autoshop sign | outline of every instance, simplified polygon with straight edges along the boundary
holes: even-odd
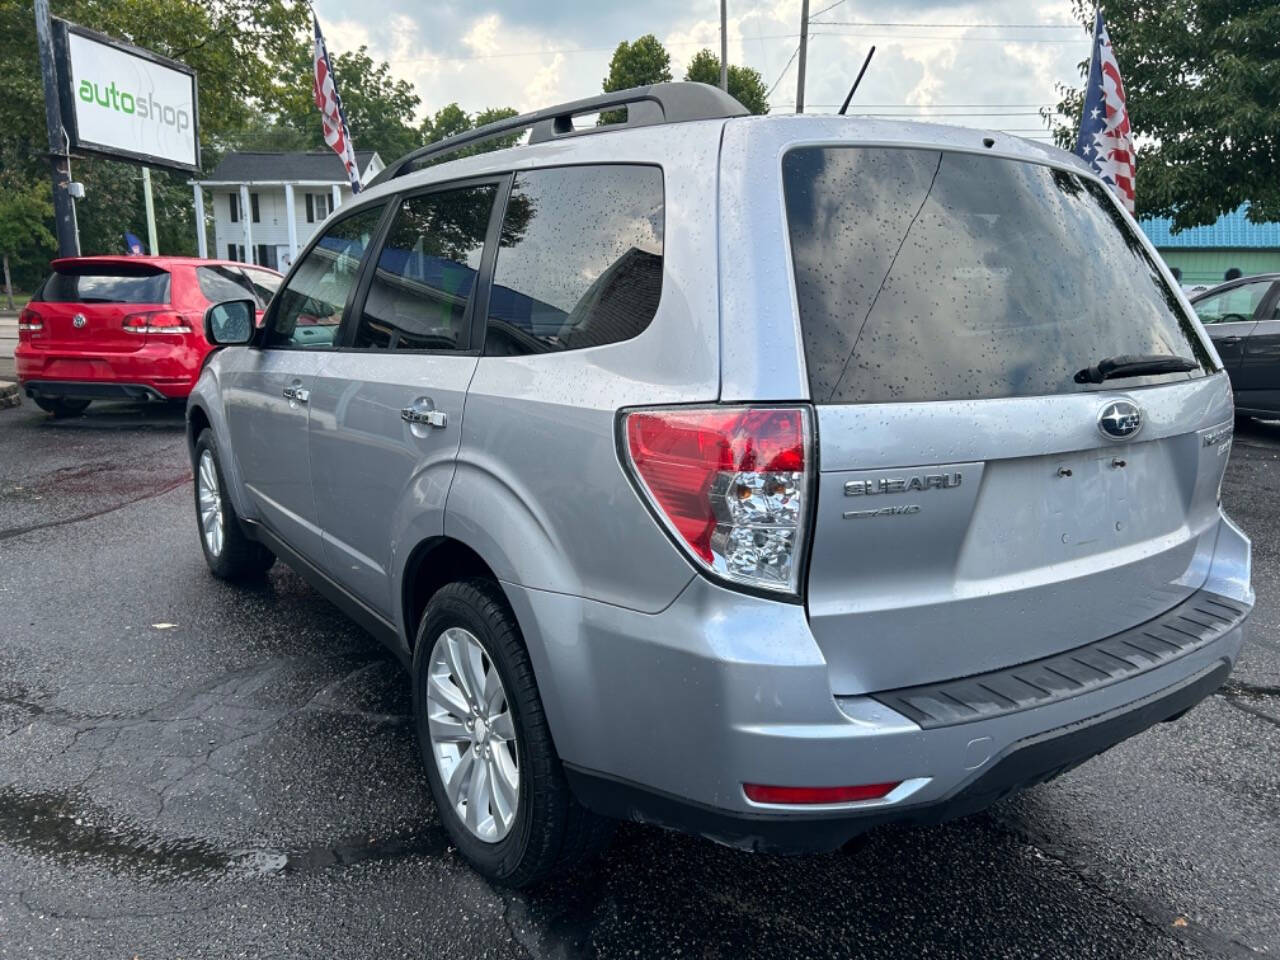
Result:
[[[54,19],[62,116],[72,149],[195,172],[200,169],[197,111],[197,89],[195,71],[181,63],[115,40],[73,24]]]

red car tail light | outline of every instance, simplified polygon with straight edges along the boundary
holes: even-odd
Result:
[[[188,320],[183,314],[171,311],[156,311],[126,315],[121,323],[125,332],[137,334],[188,334],[192,332],[192,328]]]
[[[797,594],[802,551],[812,493],[810,487],[814,472],[809,411],[801,407],[709,407],[638,410],[625,413],[621,422],[628,465],[644,494],[669,530],[699,565],[725,580],[755,588]]]
[[[29,308],[24,308],[19,315],[17,328],[19,333],[19,339],[29,339],[31,334],[43,332],[44,328],[43,318],[37,313]],[[22,334],[27,334],[26,338]]]
[[[744,784],[744,791],[748,799],[757,803],[805,805],[844,803],[880,799],[884,798],[899,786],[900,782],[883,783],[836,787],[794,787]]]

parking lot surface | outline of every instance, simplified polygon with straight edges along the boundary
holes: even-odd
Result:
[[[197,540],[180,409],[96,403],[83,418],[54,422],[29,403],[0,413],[0,957],[691,957],[1243,957],[1280,951],[1280,423],[1239,426],[1224,494],[1228,510],[1253,538],[1257,605],[1245,654],[1229,686],[1177,723],[1161,725],[1061,778],[965,820],[929,829],[884,828],[836,855],[792,859],[746,854],[645,826],[625,825],[602,861],[544,887],[517,894],[493,888],[472,873],[448,844],[429,797],[409,717],[409,684],[392,657],[280,564],[258,588],[230,587],[207,574]]]

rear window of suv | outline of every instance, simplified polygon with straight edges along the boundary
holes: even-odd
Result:
[[[1075,392],[1099,387],[1075,383],[1074,374],[1109,357],[1124,355],[1182,356],[1198,361],[1199,370],[1107,381],[1103,388],[1130,387],[1200,377],[1214,366],[1187,313],[1124,218],[1098,183],[1054,167],[992,157],[921,149],[806,147],[791,150],[783,159],[783,184],[812,399],[821,403],[863,403],[962,400]]]
[[[662,170],[655,166],[614,164],[543,169],[517,173],[504,215],[488,312],[485,354],[507,356],[573,350],[621,342],[643,333],[655,316],[661,295],[665,214]]]
[[[168,272],[150,266],[79,264],[58,267],[46,280],[33,299],[40,302],[142,304],[164,304],[170,301],[170,277]]]

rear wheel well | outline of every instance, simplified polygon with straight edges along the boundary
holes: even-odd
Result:
[[[426,541],[415,548],[406,565],[403,579],[402,596],[405,630],[411,651],[416,640],[417,628],[429,602],[436,592],[450,583],[464,579],[479,578],[491,581],[502,589],[494,572],[476,552],[460,541],[445,537],[439,537]]]

